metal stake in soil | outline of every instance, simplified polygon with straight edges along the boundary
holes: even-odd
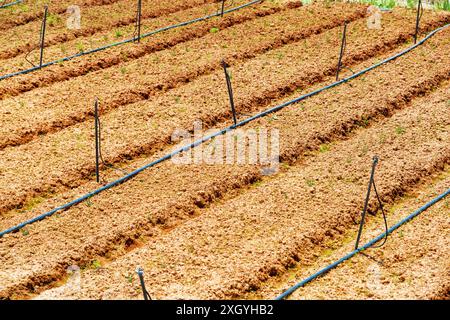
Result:
[[[100,174],[99,170],[100,156],[100,144],[99,137],[100,139],[99,130],[99,125],[98,102],[98,98],[95,99],[94,108],[95,128],[95,140],[96,160],[96,179],[97,183],[100,183]]]
[[[340,80],[339,79],[339,75],[340,71],[342,68],[342,59],[345,51],[346,43],[346,36],[347,26],[347,22],[345,22],[344,27],[341,44],[340,52],[337,69],[336,76],[336,81]]]
[[[43,59],[45,40],[45,36],[47,20],[48,10],[48,6],[46,5],[44,10],[44,14],[42,23],[41,27],[40,44],[40,62],[39,67],[42,68],[43,63]]]
[[[371,174],[370,179],[368,186],[368,189],[363,210],[360,224],[356,242],[355,246],[355,250],[358,249],[359,244],[361,235],[363,228],[364,223],[369,201],[371,189],[374,182],[374,179],[375,169],[379,159],[378,159],[377,155],[373,157],[373,162]]]
[[[137,39],[134,41],[138,41],[136,42],[140,43],[141,35],[141,26],[142,8],[142,0],[138,0],[137,5],[137,19],[136,23],[137,31]]]
[[[421,17],[422,17],[423,12],[422,1],[420,0],[418,2],[417,12],[416,21],[415,33],[414,38],[414,44],[418,43],[417,42],[418,35],[420,26],[419,27]]]
[[[237,120],[235,107],[234,102],[233,93],[230,75],[229,74],[227,70],[227,69],[229,66],[223,59],[222,61],[222,66],[224,70],[226,80],[228,91],[231,108],[233,116],[234,124],[235,125],[237,124]]]
[[[224,15],[225,4],[225,0],[222,0],[221,15],[222,18]]]
[[[143,273],[144,275],[144,271],[143,269],[139,267],[136,271],[139,277],[142,290],[144,298],[144,300],[152,300],[151,296],[150,295],[146,289],[145,284],[144,278]]]

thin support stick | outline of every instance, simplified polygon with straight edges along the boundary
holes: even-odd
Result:
[[[420,27],[420,23],[422,7],[422,3],[421,0],[419,0],[418,3],[417,11],[416,22],[415,31],[414,40],[414,44],[418,43],[417,42],[418,35]]]
[[[48,6],[46,5],[44,10],[44,14],[41,28],[40,43],[40,62],[39,67],[42,68],[43,64],[43,60],[45,41],[45,37],[47,20],[48,10]]]
[[[100,174],[99,170],[100,158],[100,143],[99,136],[100,138],[99,131],[99,123],[98,102],[98,98],[96,98],[94,106],[95,129],[95,141],[96,161],[96,179],[97,183],[100,183]]]
[[[364,223],[370,197],[370,194],[371,190],[374,180],[375,169],[378,162],[378,157],[374,155],[372,169],[370,179],[368,186],[368,189],[363,210],[360,224],[356,242],[355,246],[355,250],[358,249],[359,244],[361,235],[362,233]]]
[[[222,59],[222,64],[224,71],[227,85],[230,103],[233,116],[234,125],[238,124],[237,123],[236,111],[235,109],[233,93],[230,75],[229,74],[227,70],[227,68],[230,66],[223,60]]]
[[[143,269],[139,267],[136,271],[139,277],[142,290],[144,298],[144,300],[152,300],[150,295],[146,289],[145,284],[144,277],[144,273]]]
[[[142,8],[142,0],[138,0],[137,9],[137,42],[140,43],[141,37],[141,26]]]
[[[340,71],[342,68],[342,61],[345,50],[346,44],[346,36],[347,26],[347,22],[345,22],[344,27],[341,44],[340,53],[337,68],[336,77],[336,81],[340,80],[339,79],[339,75]]]

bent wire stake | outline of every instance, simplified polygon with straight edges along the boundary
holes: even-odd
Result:
[[[146,289],[145,285],[144,276],[144,270],[140,267],[138,267],[136,271],[140,280],[140,282],[144,298],[144,300],[152,300],[151,296],[150,295]]]
[[[222,63],[221,63],[224,70],[227,86],[229,96],[230,104],[233,116],[234,124],[236,127],[237,121],[236,112],[234,102],[233,92],[232,88],[231,79],[227,69],[230,66],[224,61],[226,60],[222,60]]]
[[[363,212],[362,212],[360,224],[358,233],[355,246],[355,250],[358,249],[359,244],[361,235],[363,228],[364,223],[367,210],[370,197],[371,189],[374,182],[374,176],[377,163],[378,165],[378,160],[379,160],[377,156],[373,156],[373,161],[371,173],[366,196]]]
[[[47,19],[48,12],[48,8],[47,4],[44,8],[44,14],[42,23],[41,27],[40,42],[40,59],[39,68],[42,68],[43,64],[43,59],[45,42],[45,38]]]
[[[416,21],[415,31],[414,40],[415,45],[417,43],[417,39],[418,37],[420,20],[422,16],[423,12],[422,1],[420,0],[418,2],[417,12]]]
[[[302,287],[328,272],[347,260],[348,260],[354,256],[358,253],[363,251],[373,246],[373,245],[389,235],[402,226],[416,217],[429,208],[449,195],[450,195],[450,188],[443,193],[424,205],[390,228],[385,232],[379,235],[361,247],[352,251],[340,259],[325,267],[321,269],[315,273],[291,287],[274,299],[277,300],[282,300],[290,295],[298,289]]]
[[[339,75],[340,71],[342,68],[342,61],[345,50],[346,44],[346,36],[347,26],[347,22],[345,22],[344,27],[341,44],[340,53],[338,61],[336,76],[336,81],[340,80],[339,79]]]
[[[71,201],[33,218],[20,223],[0,232],[0,238],[7,234],[15,232],[26,226],[42,220],[53,215],[58,212],[68,209],[92,197],[117,186],[131,179],[146,170],[170,159],[176,155],[194,148],[197,146],[214,138],[225,134],[237,128],[245,125],[255,120],[263,117],[314,96],[355,79],[379,67],[397,59],[402,56],[410,52],[427,41],[437,33],[450,27],[450,23],[434,30],[416,44],[409,47],[396,54],[366,68],[348,77],[300,96],[294,99],[268,109],[243,120],[234,125],[225,128],[215,133],[208,135],[178,149],[155,160],[137,169],[114,181],[110,182],[103,186]]]
[[[0,81],[17,76],[27,74],[38,70],[42,68],[68,61],[80,57],[102,51],[115,47],[129,43],[135,42],[135,36],[130,37],[132,38],[117,42],[113,43],[100,47],[94,49],[88,50],[69,56],[48,62],[42,65],[42,67],[37,66],[24,70],[0,76]],[[198,18],[172,25],[160,28],[147,33],[141,35],[141,38],[149,37],[159,33],[178,28],[193,24],[199,22],[208,20],[221,15],[219,11],[215,13]],[[261,0],[255,0],[224,11],[224,14],[228,14],[251,6],[261,2]]]

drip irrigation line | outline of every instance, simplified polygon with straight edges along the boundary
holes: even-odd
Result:
[[[438,32],[450,27],[450,23],[445,26],[438,28],[431,32],[423,39],[417,43],[399,53],[354,74],[324,87],[303,95],[297,98],[266,110],[260,113],[239,122],[226,128],[197,140],[190,144],[182,147],[170,153],[139,168],[124,176],[82,196],[70,202],[60,206],[50,211],[35,217],[10,228],[0,232],[0,237],[10,233],[15,232],[28,225],[44,219],[60,211],[65,210],[73,206],[83,202],[98,194],[121,184],[127,181],[147,169],[155,166],[170,159],[179,154],[194,148],[201,144],[214,138],[225,134],[234,130],[235,128],[243,126],[255,120],[280,110],[286,107],[304,100],[330,89],[347,82],[400,57],[411,51],[424,43]]]
[[[17,1],[16,1],[2,5],[0,5],[0,9],[6,8],[19,4],[23,2],[23,0],[19,0]]]
[[[277,297],[276,296],[275,300],[281,300],[287,297],[300,288],[336,267],[340,264],[353,257],[358,253],[363,251],[371,247],[376,243],[380,241],[388,235],[392,233],[397,229],[411,220],[432,206],[446,197],[450,194],[450,188],[442,194],[438,196],[415,211],[406,217],[390,228],[385,232],[379,235],[364,245],[354,250],[338,260],[322,269],[298,283],[287,290]]]
[[[118,42],[113,43],[100,47],[86,51],[81,52],[73,55],[62,58],[48,62],[42,64],[42,66],[37,66],[24,70],[0,76],[0,81],[17,76],[27,74],[46,67],[64,62],[83,56],[95,53],[102,51],[125,44],[135,42],[137,38],[133,37],[128,39]],[[158,33],[181,27],[185,26],[210,19],[222,15],[218,12],[198,18],[172,25],[157,29],[147,33],[141,35],[141,39],[154,35]],[[254,0],[234,8],[229,9],[224,11],[224,14],[228,14],[264,1],[265,0]]]

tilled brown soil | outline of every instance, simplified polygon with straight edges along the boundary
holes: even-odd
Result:
[[[184,42],[205,36],[216,28],[220,30],[260,17],[271,14],[289,8],[301,6],[301,1],[289,1],[285,4],[267,2],[228,14],[222,19],[217,18],[155,34],[150,37],[142,39],[141,44],[127,44],[107,50],[77,58],[70,61],[48,67],[38,71],[4,80],[1,82],[0,97],[5,98],[29,91],[38,87],[49,86],[54,83],[68,80],[94,71],[101,70],[136,59],[153,52],[167,49]],[[193,18],[197,18],[204,13],[204,6],[202,6],[147,21],[146,26],[151,31],[177,23],[181,20],[186,21]],[[76,49],[72,53],[78,53],[76,47],[81,45],[84,51],[95,48],[112,42],[111,32],[97,34],[93,37],[88,37],[86,41],[76,41],[66,44]],[[61,53],[61,46],[54,46],[46,49],[45,53],[46,61],[60,58],[69,54],[68,52]],[[12,71],[24,65],[24,56],[2,62],[2,68]],[[66,51],[71,49],[65,48]]]
[[[77,38],[91,36],[98,32],[114,29],[135,23],[136,17],[136,0],[122,0],[111,4],[85,8],[81,7],[82,27],[78,30],[71,30],[67,28],[66,23],[68,15],[62,14],[63,15],[55,14],[50,10],[51,19],[48,19],[48,27],[46,30],[45,45],[47,46],[64,43]],[[39,34],[41,26],[41,21],[37,21],[3,31],[0,40],[0,59],[8,59],[30,51],[39,48]],[[142,11],[142,19],[149,19],[172,13],[208,3],[213,4],[205,9],[211,11],[217,11],[218,4],[211,0],[173,0],[169,2],[164,2],[156,0],[143,2]],[[4,69],[0,72],[5,73]],[[40,13],[43,14],[43,8]]]
[[[26,294],[31,291],[26,287],[31,287],[38,292],[48,283],[59,279],[64,272],[65,266],[74,263],[85,264],[96,255],[112,251],[109,247],[113,238],[115,243],[123,242],[124,247],[128,247],[145,240],[148,236],[157,235],[161,232],[159,228],[150,227],[154,224],[164,224],[169,227],[178,217],[196,213],[196,207],[203,207],[222,194],[220,190],[238,188],[243,181],[232,184],[237,180],[217,167],[204,166],[182,174],[183,168],[175,167],[169,164],[163,164],[160,172],[167,174],[165,183],[153,170],[148,181],[143,174],[141,179],[131,181],[117,189],[109,191],[92,200],[91,204],[74,208],[59,216],[34,225],[27,228],[28,236],[12,235],[2,240],[5,247],[9,246],[16,248],[10,250],[21,254],[15,256],[15,262],[11,261],[5,264],[13,263],[4,274],[8,277],[3,282],[11,284],[8,289],[3,290],[5,297],[14,294]],[[282,144],[282,157],[292,159],[292,149],[298,150],[298,154],[302,154],[307,149],[317,145],[317,139],[312,136],[299,135],[294,123],[306,128],[305,132],[321,132],[322,130],[308,129],[307,124],[317,122],[321,127],[325,124],[330,125],[329,129],[324,128],[323,132],[330,132],[329,137],[342,135],[349,129],[348,125],[341,126],[351,111],[355,112],[353,121],[349,121],[355,126],[361,123],[361,110],[364,110],[363,115],[373,112],[364,124],[368,124],[375,115],[391,115],[396,108],[408,106],[408,103],[392,104],[392,97],[397,97],[397,101],[408,102],[415,94],[426,93],[431,84],[435,85],[439,83],[436,73],[429,68],[423,68],[436,74],[431,77],[425,75],[420,79],[422,86],[415,82],[413,73],[408,75],[407,70],[418,73],[421,65],[416,69],[409,67],[417,62],[417,56],[408,56],[382,68],[379,73],[375,73],[352,83],[353,88],[345,85],[337,98],[336,92],[307,101],[312,104],[303,110],[295,108],[290,109],[277,114],[278,120],[272,117],[269,122],[273,124],[287,124],[282,134],[289,138],[289,131],[294,139],[283,138],[282,141],[290,143]],[[28,265],[28,260],[35,254],[26,252],[32,240],[36,245],[31,246],[35,252],[48,249],[40,237],[61,239],[65,242],[55,241],[51,250],[54,254],[51,258],[47,256],[46,263],[34,258],[27,277],[27,271],[22,269],[23,274],[13,281],[14,270],[17,269],[16,262],[21,265]],[[423,158],[420,153],[415,155],[428,163],[420,165],[426,171],[439,170],[439,163],[446,160],[448,155],[444,152],[437,155],[438,159]],[[389,83],[382,78],[394,79],[399,73],[405,82],[399,92],[388,93],[385,87]],[[369,108],[363,106],[355,108],[354,102],[345,98],[352,94],[364,96],[368,88],[375,99],[368,98],[366,102]],[[414,174],[408,182],[396,176],[393,180],[401,183],[393,193],[386,193],[385,197],[395,195],[422,176],[423,172],[418,176]],[[243,168],[237,167],[236,176],[245,177],[244,185],[259,178],[256,168],[251,174]],[[214,169],[212,176],[221,177],[222,182],[207,177],[207,181],[216,188],[202,188],[207,186],[196,172],[205,172],[210,168]],[[364,186],[366,177],[363,171],[354,172],[355,178],[349,180]],[[357,158],[365,159],[370,149],[364,143]],[[193,194],[183,185],[200,186]],[[169,190],[188,200],[173,201],[174,197]],[[184,178],[173,178],[169,172],[173,171],[187,179],[184,185]],[[359,205],[356,200],[348,204],[356,211]],[[431,46],[439,51],[439,37]],[[340,121],[341,114],[337,110],[342,108],[347,116]],[[318,180],[309,178],[306,185],[316,184]],[[308,193],[320,193],[321,189],[312,188],[312,192],[308,187]],[[387,95],[383,100],[384,108],[379,106],[379,98]],[[152,186],[151,193],[146,193],[148,189],[142,187],[144,185]],[[182,185],[178,190],[172,181],[176,181]],[[150,215],[136,215],[136,212],[149,212]],[[337,122],[328,121],[330,113]],[[25,239],[27,243],[19,244],[20,239]],[[154,188],[163,188],[161,194]],[[8,252],[4,251],[3,256],[8,257]],[[149,199],[144,204],[140,199]],[[159,209],[153,210],[155,205],[159,205]],[[125,194],[131,197],[123,200]],[[422,135],[423,139],[427,139],[426,135]],[[160,180],[156,184],[153,179]],[[85,238],[79,238],[82,233]],[[428,52],[430,48],[423,48]],[[409,92],[404,88],[411,88]],[[304,146],[303,150],[297,146]],[[114,202],[114,209],[110,206]],[[424,91],[417,90],[422,87]],[[166,198],[167,202],[160,200]],[[397,151],[401,150],[397,145]],[[403,188],[401,182],[405,182]],[[435,58],[430,56],[431,61]]]
[[[4,127],[3,146],[12,145],[25,142],[39,133],[46,133],[87,119],[92,113],[90,102],[96,95],[101,100],[103,112],[131,103],[148,99],[161,92],[188,82],[192,82],[201,75],[220,68],[220,61],[225,58],[231,63],[237,61],[245,61],[272,49],[303,39],[311,35],[337,26],[347,19],[355,19],[362,16],[365,12],[360,10],[352,14],[344,14],[337,19],[329,14],[330,20],[310,27],[309,19],[318,14],[324,14],[324,7],[319,7],[311,13],[307,9],[299,8],[244,23],[227,29],[215,34],[210,34],[200,39],[196,39],[170,49],[148,55],[133,61],[100,71],[47,88],[32,91],[17,98],[3,100],[1,107],[10,126]],[[257,31],[260,39],[256,45],[250,45],[246,39]],[[295,25],[286,25],[278,21],[283,17],[296,18]],[[259,31],[267,22],[275,25],[265,33]],[[79,100],[78,90],[83,91],[87,101]],[[15,139],[8,138],[8,133],[15,130]],[[86,87],[87,82],[97,84],[93,87]],[[54,94],[54,92],[64,92],[63,96]],[[238,31],[242,35],[239,37],[234,36]],[[29,117],[32,109],[35,116]],[[147,70],[144,77],[142,69]],[[111,86],[111,80],[116,84]],[[22,104],[26,105],[26,112]]]
[[[292,294],[288,299],[443,299],[449,290],[450,278],[449,262],[450,256],[447,249],[449,245],[449,199],[444,199],[390,235],[386,244],[382,248],[370,249],[356,256],[325,275]],[[273,299],[285,288],[301,280],[352,251],[357,232],[357,225],[347,231],[343,239],[336,238],[328,243],[311,263],[300,263],[280,277],[272,279],[250,298]],[[402,219],[448,189],[450,185],[450,170],[448,166],[446,172],[430,185],[423,187],[408,195],[389,210],[387,222],[391,225]],[[384,231],[382,219],[371,219],[364,229],[364,240],[373,238]]]
[[[442,89],[438,90],[429,97],[419,99],[410,107],[371,128],[358,130],[349,140],[333,144],[328,152],[323,152],[289,168],[284,172],[259,184],[237,196],[214,204],[203,210],[199,216],[159,236],[149,240],[145,245],[114,261],[82,272],[80,286],[66,285],[40,297],[65,298],[140,298],[140,288],[137,279],[131,276],[138,265],[146,269],[146,284],[155,299],[173,298],[188,299],[235,298],[246,292],[257,290],[262,282],[280,273],[297,262],[312,258],[311,254],[316,246],[341,234],[352,224],[353,218],[359,214],[371,164],[371,155],[378,154],[382,160],[377,171],[378,190],[384,202],[389,203],[419,181],[444,168],[445,163],[450,164],[450,122],[445,113],[448,107],[449,82]],[[398,135],[398,125],[404,127],[404,132]],[[367,146],[367,151],[361,155],[362,146]],[[430,153],[431,149],[439,152]]]
[[[5,10],[0,10],[0,30],[7,30],[16,26],[23,25],[42,18],[42,4],[34,1],[27,1],[27,5],[19,5],[13,6]],[[59,0],[48,3],[50,12],[57,14],[62,14],[66,12],[68,6],[73,5],[77,5],[83,8],[95,6],[109,5],[124,0]]]
[[[104,143],[104,149],[107,160],[114,162],[126,157],[131,157],[144,153],[152,152],[169,141],[171,132],[177,128],[189,128],[195,119],[200,119],[211,125],[228,116],[227,91],[221,90],[213,97],[209,97],[205,94],[212,84],[216,83],[215,87],[223,86],[223,76],[218,72],[171,91],[147,104],[146,103],[131,105],[103,116],[103,129],[108,139],[108,143]],[[8,148],[2,151],[5,161],[4,167],[12,169],[5,172],[4,181],[10,179],[11,183],[5,183],[3,209],[22,204],[35,195],[57,189],[61,186],[72,186],[80,184],[79,180],[90,176],[93,171],[93,166],[91,154],[92,126],[85,123],[61,131],[53,135],[44,136],[37,140],[17,148]],[[239,67],[242,72],[235,72],[237,103],[238,109],[246,112],[257,110],[255,107],[263,105],[270,100],[311,82],[311,79],[319,79],[325,75],[310,74],[301,64],[288,69],[280,68],[278,54],[283,54],[286,60],[297,60],[293,46],[288,45],[274,51],[275,57],[266,54]],[[435,59],[435,64],[427,71],[434,76],[420,84],[425,88],[448,76],[446,56],[429,46],[422,50],[431,50],[430,59]],[[178,113],[183,114],[183,119],[178,118],[175,111],[166,111],[167,106],[173,105],[179,96]],[[26,163],[32,161],[26,170],[8,163]],[[269,74],[277,74],[276,78],[267,79],[258,70],[263,70]],[[48,155],[52,155],[52,164],[48,164]],[[50,166],[52,171],[42,170],[44,166]],[[329,73],[335,68],[334,63],[329,66]],[[306,73],[302,80],[299,74],[302,70]],[[222,111],[218,111],[216,107],[222,105]],[[320,71],[327,68],[317,65]],[[355,54],[361,56],[361,52],[354,50]],[[19,175],[23,175],[23,180],[17,180]],[[316,59],[317,55],[310,55],[311,59]],[[293,83],[292,79],[294,75],[298,77]],[[254,81],[262,83],[255,87]],[[426,59],[418,63],[427,64]],[[118,128],[128,128],[124,132]],[[186,87],[193,88],[190,93]],[[373,48],[364,52],[372,52]],[[318,36],[310,39],[315,41]],[[246,91],[246,96],[240,93]],[[200,111],[197,106],[203,106]],[[304,64],[310,64],[311,60]]]

